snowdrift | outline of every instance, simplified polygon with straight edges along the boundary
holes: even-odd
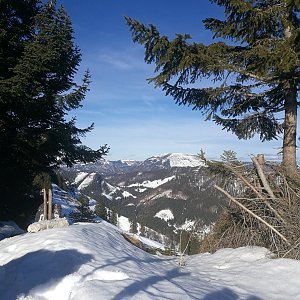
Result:
[[[267,299],[300,299],[300,262],[286,259],[273,260],[267,257],[268,252],[265,248],[251,247],[235,249],[223,249],[212,255],[208,254],[197,255],[187,258],[187,267],[179,268],[177,264],[177,258],[156,256],[147,253],[125,241],[120,232],[116,227],[103,221],[99,224],[79,223],[67,227],[44,230],[36,233],[27,233],[23,235],[5,239],[0,242],[0,300],[25,299],[38,300],[51,299],[55,300],[74,299],[105,299],[121,300],[128,299],[171,299],[203,299],[207,300],[242,299],[252,300]]]

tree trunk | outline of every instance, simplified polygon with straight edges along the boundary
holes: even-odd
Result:
[[[283,159],[282,164],[286,171],[288,176],[293,177],[297,172],[296,150],[296,146],[297,114],[297,106],[296,91],[292,90],[286,95],[285,108],[284,130],[283,143]]]

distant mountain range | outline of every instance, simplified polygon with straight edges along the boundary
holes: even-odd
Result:
[[[148,158],[144,161],[131,161],[125,160],[113,161],[101,160],[95,163],[85,164],[78,164],[71,168],[62,168],[61,172],[68,182],[85,194],[97,200],[101,196],[108,208],[114,208],[120,215],[125,216],[171,238],[178,228],[184,228],[197,222],[202,225],[200,227],[204,230],[216,219],[225,203],[221,195],[215,190],[213,186],[217,179],[210,176],[204,163],[198,156],[178,153],[173,153]]]

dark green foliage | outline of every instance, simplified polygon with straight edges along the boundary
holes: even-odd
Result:
[[[134,220],[130,220],[130,232],[136,234],[138,233],[138,227],[136,219],[132,219]]]
[[[107,220],[107,211],[105,207],[104,202],[102,198],[100,198],[99,200],[98,198],[95,208],[95,214],[104,220]]]
[[[69,166],[79,161],[85,162],[97,160],[108,151],[106,146],[93,150],[81,144],[80,138],[93,129],[93,125],[84,129],[76,128],[75,118],[68,120],[67,113],[71,110],[80,107],[89,86],[90,76],[88,72],[84,75],[82,85],[77,85],[73,80],[81,59],[80,53],[73,41],[73,31],[70,19],[62,7],[57,9],[50,3],[43,5],[34,0],[0,0],[0,146],[1,167],[0,188],[1,192],[0,213],[0,219],[14,218],[15,212],[18,206],[23,206],[24,194],[32,194],[34,189],[33,182],[36,177],[37,189],[50,183],[40,179],[53,175],[56,168],[63,163]]]
[[[118,222],[118,215],[115,208],[113,207],[109,213],[108,216],[108,221],[112,224],[116,226],[117,226]]]
[[[140,227],[141,225],[140,230],[140,236],[145,237],[146,235],[146,231],[145,227],[141,222]]]
[[[95,215],[91,210],[89,207],[89,199],[82,195],[81,194],[78,200],[79,202],[79,206],[77,207],[77,211],[73,212],[69,215],[69,217],[72,221],[73,222],[93,222]]]
[[[299,15],[300,5],[298,0],[265,0],[261,1],[251,0],[211,0],[211,2],[224,7],[225,20],[220,20],[209,18],[203,21],[207,29],[211,30],[215,38],[220,38],[222,41],[207,45],[200,43],[190,42],[191,36],[178,34],[175,39],[169,40],[166,36],[162,36],[153,25],[146,26],[130,18],[125,18],[132,33],[133,41],[143,45],[145,49],[145,62],[156,64],[155,71],[157,75],[149,80],[173,97],[177,104],[190,106],[194,109],[201,110],[205,116],[220,125],[226,130],[234,132],[239,138],[246,139],[252,138],[255,134],[259,134],[261,141],[276,139],[280,133],[284,132],[283,151],[283,163],[287,168],[296,169],[296,125],[297,111],[300,83],[300,20]],[[214,87],[197,87],[198,80],[209,79],[214,83]],[[286,116],[283,123],[281,115]],[[231,42],[226,44],[226,39]]]

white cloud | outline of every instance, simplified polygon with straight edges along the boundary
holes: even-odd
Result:
[[[109,65],[116,69],[123,71],[130,70],[140,70],[144,71],[146,70],[150,70],[149,66],[144,62],[143,55],[139,48],[133,48],[129,47],[127,48],[118,50],[112,49],[104,49],[99,52],[96,57],[96,61]]]

